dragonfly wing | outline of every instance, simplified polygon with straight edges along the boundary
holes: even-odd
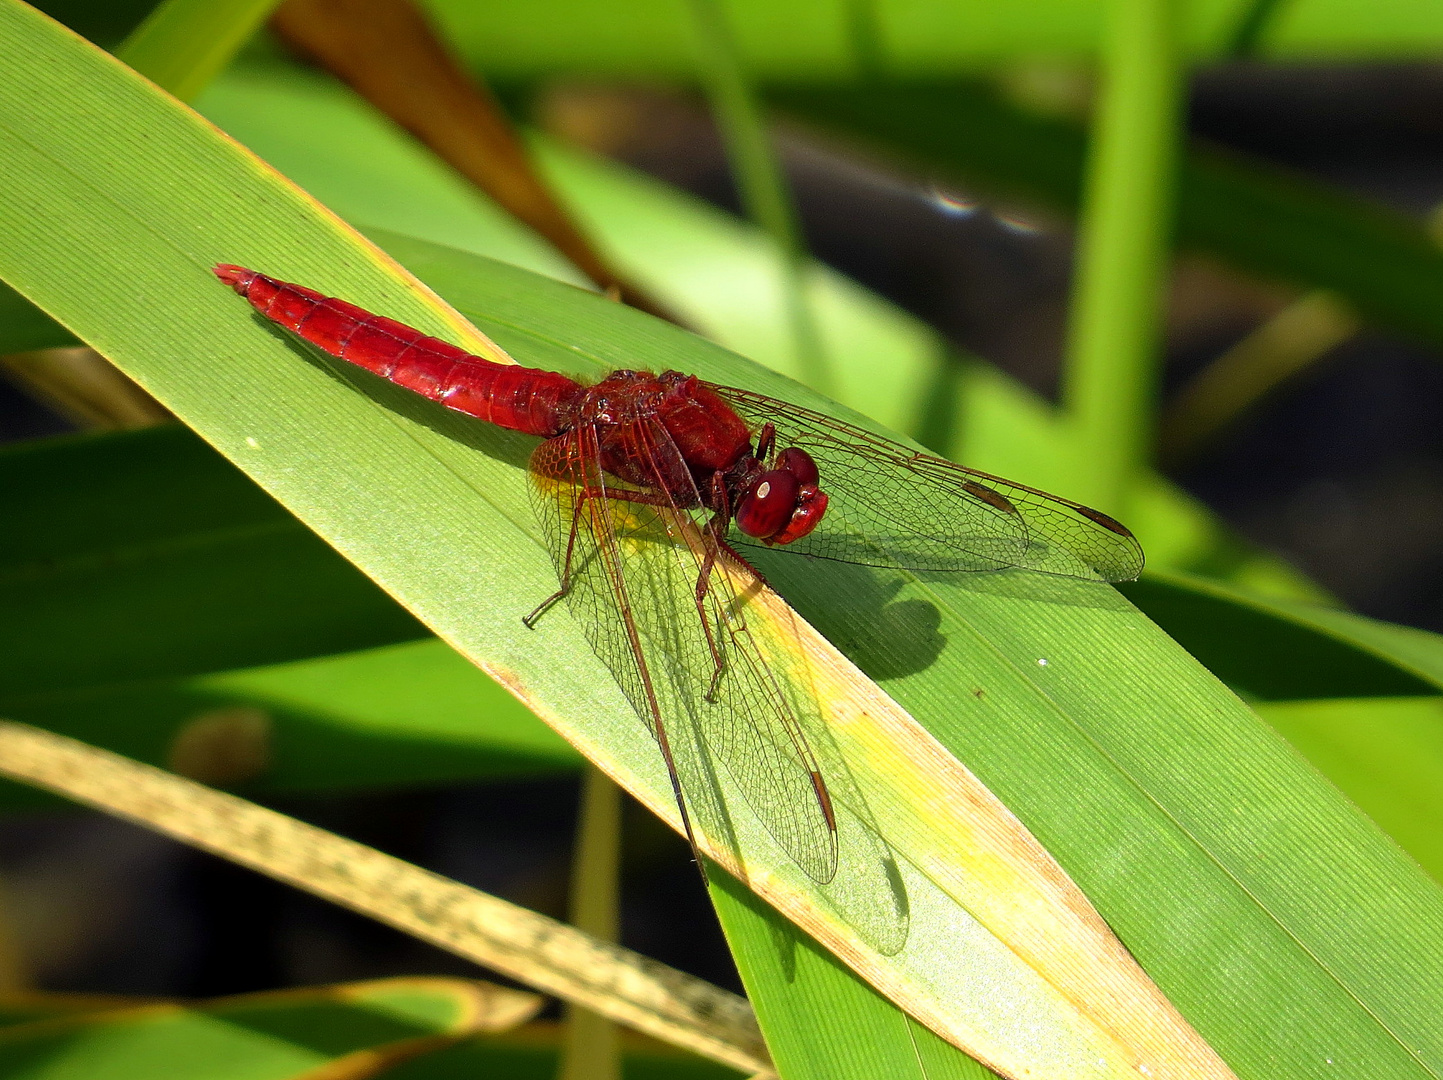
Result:
[[[604,476],[599,468],[595,429],[579,428],[542,443],[531,456],[532,501],[569,607],[583,627],[593,649],[605,663],[654,737],[658,735],[659,705],[645,653],[641,650],[617,533],[619,524],[606,506]]]
[[[865,429],[804,408],[744,390],[711,385],[754,430],[769,422],[776,427],[778,445],[803,448],[816,459],[829,501],[823,520],[812,534],[781,549],[841,561],[918,570],[977,571],[1017,567],[1081,578],[1120,581],[1135,579],[1144,567],[1141,546],[1127,529],[1108,516],[1077,503],[921,452]]]
[[[719,759],[754,813],[782,848],[816,881],[830,881],[837,865],[836,833],[825,783],[796,716],[810,698],[777,675],[769,652],[786,644],[752,632],[729,573],[712,572],[700,611],[695,596],[710,543],[691,500],[669,497],[660,477],[675,476],[680,454],[661,424],[643,421],[606,434],[608,447],[623,446],[629,459],[659,479],[656,485],[627,485],[599,469],[595,450],[600,443],[594,429],[581,429],[543,444],[532,458],[534,499],[560,575],[565,573],[568,545],[572,546],[569,603],[599,657],[606,663],[660,746],[680,784],[683,807],[716,839],[727,835],[725,806],[715,799],[710,760]],[[731,571],[750,579],[750,570],[734,566]]]

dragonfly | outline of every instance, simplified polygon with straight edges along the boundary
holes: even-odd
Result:
[[[915,450],[862,427],[782,400],[675,371],[615,370],[591,384],[553,371],[491,361],[349,302],[236,265],[220,264],[213,271],[265,317],[325,352],[473,418],[542,439],[529,461],[532,497],[560,586],[523,620],[529,626],[563,597],[660,749],[686,838],[703,867],[687,787],[676,754],[676,727],[690,722],[778,845],[814,880],[825,886],[838,872],[838,817],[829,786],[786,679],[743,615],[745,592],[766,582],[740,548],[757,548],[910,571],[977,572],[1018,568],[1109,582],[1134,579],[1143,569],[1143,550],[1129,529],[1099,510]],[[668,599],[656,616],[653,597]]]

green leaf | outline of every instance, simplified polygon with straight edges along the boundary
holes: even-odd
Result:
[[[1127,595],[1230,686],[1254,700],[1254,709],[1438,880],[1443,880],[1443,846],[1438,839],[1440,777],[1443,773],[1443,696],[1443,636],[1372,620],[1334,609],[1250,595],[1207,580],[1153,574],[1124,588]]]
[[[0,284],[0,355],[30,350],[77,345],[75,337],[7,286]]]
[[[587,282],[561,255],[362,102],[352,91],[310,69],[278,64],[259,66],[239,64],[213,82],[195,103],[201,112],[350,221],[477,252],[578,285]]]
[[[1408,696],[1435,693],[1443,684],[1443,649],[1435,635],[1376,622],[1328,608],[1279,600],[1240,591],[1217,582],[1179,575],[1150,573],[1141,580],[1120,587],[1126,596],[1235,691],[1251,700],[1273,701],[1343,697]],[[1414,654],[1433,664],[1433,671],[1419,670]]]
[[[818,4],[795,0],[732,0],[729,6],[743,53],[757,73],[785,78],[844,79],[855,75],[867,57],[858,40],[872,28],[886,71],[934,76],[1040,57],[1088,60],[1098,49],[1105,5],[1039,0],[1023,5],[997,0],[958,3],[941,0],[874,0],[861,10],[850,4]],[[496,76],[535,77],[560,70],[629,77],[686,76],[692,70],[681,6],[661,0],[624,0],[601,7],[578,0],[544,0],[523,6],[471,4],[463,0],[439,0],[430,6],[450,38],[474,64]],[[1366,7],[1336,0],[1289,4],[1266,33],[1261,50],[1265,56],[1305,59],[1339,58],[1433,57],[1443,39],[1443,23],[1434,7],[1405,0],[1382,0]],[[1190,56],[1205,58],[1224,56],[1248,5],[1242,0],[1197,0],[1185,8],[1184,43]]]
[[[254,762],[238,773],[201,776],[207,782],[244,787],[247,792],[307,792],[420,786],[575,771],[582,759],[505,690],[444,644],[433,639],[343,655],[173,681],[142,681],[0,699],[0,713],[155,765],[177,767],[177,741],[199,724],[253,716],[262,726]],[[0,801],[9,806],[31,805],[44,798],[26,787],[0,785]]]
[[[144,679],[163,679],[345,651],[423,637],[425,629],[265,493],[183,428],[158,428],[140,432],[67,438],[15,445],[0,451],[0,499],[11,527],[0,532],[0,695],[8,699],[54,690]]]
[[[1128,596],[1235,689],[1254,699],[1256,711],[1438,880],[1443,880],[1443,846],[1438,839],[1440,778],[1443,774],[1443,636],[1372,620],[1334,609],[1251,595],[1198,579],[1153,575],[1125,587]]]
[[[163,0],[115,52],[118,57],[150,80],[182,100],[190,100],[224,68],[275,7],[278,0]]]
[[[1443,880],[1443,841],[1438,826],[1443,810],[1443,695],[1426,697],[1339,698],[1314,701],[1263,702],[1257,706],[1259,713],[1307,757],[1437,880]]]
[[[457,979],[418,978],[386,980],[320,989],[253,994],[190,1007],[156,1003],[16,1024],[0,1031],[0,1076],[11,1078],[42,1076],[56,1080],[116,1080],[147,1076],[183,1076],[190,1080],[297,1080],[334,1068],[334,1075],[362,1075],[358,1071],[445,1047],[492,1023],[492,1005],[481,985]],[[526,997],[493,986],[492,994]]]
[[[759,1020],[783,1076],[819,1080],[837,1076],[883,1076],[897,1080],[983,1080],[996,1074],[941,1040],[927,1028],[899,1011],[807,935],[785,921],[728,874],[713,881],[712,894],[748,994],[757,1007]],[[836,1019],[821,1025],[814,1020],[820,1011]]]
[[[820,670],[828,709],[865,701],[830,733],[893,852],[912,909],[907,944],[894,954],[867,948],[868,914],[842,895],[825,896],[768,848],[741,800],[730,801],[759,888],[817,938],[920,1013],[1015,1073],[1086,1076],[1100,1055],[1102,1075],[1132,1074],[1139,1058],[1089,1024],[1110,999],[1078,988],[1114,977],[1136,995],[1125,952],[1098,960],[1106,937],[1075,902],[1033,905],[1040,862],[989,861],[988,836],[960,810],[983,793],[941,798],[965,777],[942,749],[967,762],[1061,861],[1173,1001],[1241,1075],[1424,1076],[1443,1067],[1443,1039],[1434,1022],[1442,998],[1443,900],[1437,887],[1190,658],[1103,585],[1018,574],[923,580],[775,556],[764,570],[800,610],[874,673],[927,730],[915,728],[841,666]],[[10,3],[0,8],[0,62],[16,75],[0,87],[0,274],[113,359],[468,655],[480,659],[662,812],[669,799],[653,743],[563,611],[528,633],[515,618],[554,586],[525,498],[525,440],[471,425],[397,389],[326,364],[259,322],[209,276],[215,260],[250,262],[483,349],[484,343],[335,222],[154,92]],[[496,264],[393,239],[392,246],[528,363],[590,371],[639,362],[680,367],[835,408],[717,348],[591,295]],[[1175,1053],[1187,1032],[1167,1023],[1166,1008],[1136,998],[1111,1035],[1145,1045],[1148,1058]],[[1012,921],[1017,913],[1093,931],[1030,938]],[[813,1023],[845,1023],[822,1009]],[[150,152],[132,152],[141,131]]]
[[[1381,654],[1437,687],[1443,687],[1443,636],[1410,627],[1370,619],[1337,609],[1285,600],[1276,601],[1278,608],[1296,619]]]
[[[270,765],[257,779],[262,789],[291,791],[442,782],[573,768],[575,754],[493,681],[435,640],[315,661],[305,658],[424,637],[425,629],[221,456],[183,428],[171,427],[13,445],[0,453],[0,497],[12,526],[0,536],[0,712],[163,766],[177,734],[197,719],[241,707],[262,708],[273,724]],[[32,804],[36,793],[6,785],[6,802]],[[229,670],[276,661],[302,661],[253,670]]]

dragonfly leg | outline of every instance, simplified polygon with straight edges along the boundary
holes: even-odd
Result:
[[[522,623],[529,629],[533,629],[539,618],[559,600],[566,595],[567,590],[564,586],[548,596],[529,613],[522,618]]]
[[[776,436],[775,427],[773,423],[769,421],[762,426],[758,435],[756,458],[764,462],[767,460],[774,448]]]
[[[651,505],[664,505],[665,500],[658,496],[643,492],[617,491],[607,492],[604,496],[583,490],[578,497],[573,514],[564,562],[560,575],[561,587],[545,599],[521,621],[531,629],[542,615],[559,600],[569,593],[571,586],[571,570],[580,519],[586,500],[594,498],[608,498]]]
[[[584,493],[577,501],[573,514],[563,567],[560,577],[560,588],[541,602],[536,608],[522,619],[523,624],[529,629],[533,628],[538,619],[558,601],[570,591],[572,560],[578,533],[578,526],[583,504],[588,496]]]
[[[729,503],[723,475],[719,472],[714,474],[712,482],[713,505],[717,508],[704,530],[706,553],[699,571],[693,597],[713,662],[713,674],[704,700],[714,704],[725,667],[724,657],[718,646],[706,605],[711,575],[715,567],[719,549],[726,546],[723,539],[730,520]],[[724,616],[718,615],[718,623]]]
[[[708,703],[715,703],[721,679],[725,669],[724,658],[717,645],[716,639],[706,607],[710,576],[716,560],[716,549],[708,543],[706,555],[699,573],[694,595],[698,614],[713,662],[713,671],[709,687],[704,697]]]
[[[679,814],[686,838],[693,852],[694,860],[701,875],[704,886],[710,886],[709,878],[682,790],[681,783],[665,727],[661,720],[660,713],[653,705],[654,725],[654,732],[663,757],[678,808]]]

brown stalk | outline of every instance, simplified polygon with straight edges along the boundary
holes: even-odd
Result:
[[[175,419],[163,406],[96,352],[86,347],[63,347],[16,353],[0,357],[0,370],[29,394],[84,429],[99,430],[118,430],[142,428],[170,422]]]
[[[590,242],[533,167],[531,159],[487,86],[462,68],[410,0],[288,0],[274,14],[271,25],[283,39],[349,84],[374,106],[417,137],[435,153],[524,224],[547,239],[602,290],[632,306],[676,323],[680,320],[621,276]]]

